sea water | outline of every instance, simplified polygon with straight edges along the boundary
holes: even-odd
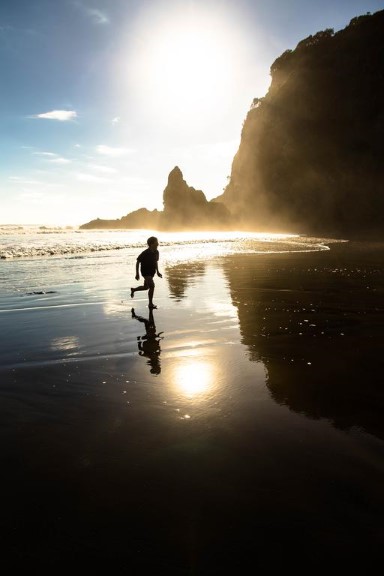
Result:
[[[120,262],[125,266],[134,266],[137,255],[146,247],[146,240],[151,234],[159,237],[161,261],[162,265],[174,265],[191,261],[205,260],[237,253],[276,253],[327,250],[331,240],[324,238],[316,238],[290,234],[273,234],[237,231],[231,232],[155,232],[143,229],[127,230],[84,230],[69,228],[2,225],[0,229],[0,296],[53,291],[55,286],[86,280],[90,268],[109,267]]]
[[[0,259],[7,259],[61,256],[88,254],[97,252],[126,249],[135,249],[146,245],[146,241],[149,234],[155,234],[159,237],[162,248],[175,249],[194,246],[194,254],[198,257],[203,248],[205,256],[208,252],[217,255],[238,252],[272,252],[317,250],[326,249],[325,243],[329,243],[330,239],[306,237],[294,234],[247,232],[222,232],[218,231],[188,232],[155,232],[143,229],[113,230],[85,230],[69,228],[0,225]]]

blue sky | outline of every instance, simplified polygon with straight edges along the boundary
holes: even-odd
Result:
[[[118,218],[138,208],[162,209],[162,195],[170,171],[176,164],[180,167],[188,184],[204,191],[208,199],[221,194],[230,173],[232,160],[239,144],[242,124],[253,98],[264,96],[270,84],[269,69],[274,60],[287,49],[294,49],[300,40],[325,28],[342,29],[355,16],[384,9],[384,1],[367,0],[41,0],[3,0],[0,4],[0,224],[78,225],[95,218]]]

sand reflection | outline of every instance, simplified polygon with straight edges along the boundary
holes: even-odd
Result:
[[[179,363],[174,367],[173,374],[173,385],[178,393],[188,398],[198,398],[212,393],[215,387],[215,372],[213,364],[206,360],[200,360],[197,358],[190,357],[188,358],[181,358]]]
[[[57,337],[52,339],[50,345],[51,349],[57,351],[64,352],[68,355],[75,353],[78,349],[80,344],[80,340],[78,336],[73,335],[67,336]]]
[[[232,301],[237,306],[242,342],[247,348],[250,360],[258,362],[262,360],[267,368],[267,386],[275,402],[314,419],[326,418],[337,428],[345,430],[354,428],[362,429],[380,438],[384,438],[382,411],[376,408],[381,405],[383,364],[382,345],[382,311],[383,277],[380,272],[382,259],[359,246],[356,250],[340,245],[327,252],[316,252],[309,258],[307,254],[285,255],[284,260],[276,255],[228,259],[225,265]]]
[[[144,324],[145,330],[145,334],[138,336],[137,340],[139,355],[147,359],[147,363],[150,368],[150,373],[154,375],[159,375],[161,371],[160,357],[161,351],[160,342],[163,338],[163,332],[158,332],[155,323],[153,311],[150,309],[148,318],[136,314],[135,310],[133,307],[131,311],[132,318]]]
[[[168,281],[170,296],[177,301],[181,301],[185,296],[187,288],[193,285],[197,280],[201,280],[205,273],[206,266],[205,262],[195,262],[187,264],[184,263],[165,267],[166,275]]]

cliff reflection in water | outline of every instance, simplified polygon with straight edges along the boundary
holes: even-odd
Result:
[[[184,264],[179,264],[172,266],[166,266],[165,269],[169,287],[171,298],[176,299],[176,301],[180,301],[184,298],[186,289],[195,283],[197,278],[204,276],[206,266],[204,262],[194,262],[192,263]]]
[[[267,385],[275,401],[314,419],[325,418],[330,420],[335,427],[346,430],[356,426],[380,438],[384,438],[382,379],[384,364],[381,346],[383,318],[382,299],[384,291],[382,268],[361,258],[354,266],[342,267],[332,252],[312,254],[253,256],[228,258],[223,265],[229,284],[233,304],[237,307],[243,344],[248,347],[250,360],[264,362],[267,368]]]

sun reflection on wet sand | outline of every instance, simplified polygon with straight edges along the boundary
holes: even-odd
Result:
[[[68,354],[75,352],[78,348],[80,344],[80,340],[78,336],[72,335],[67,336],[57,337],[52,339],[50,346],[52,350],[56,350],[61,352],[65,352]]]
[[[173,368],[173,385],[177,392],[188,398],[197,399],[212,393],[216,386],[215,373],[214,365],[206,359],[202,360],[192,356],[180,358],[180,362]]]

